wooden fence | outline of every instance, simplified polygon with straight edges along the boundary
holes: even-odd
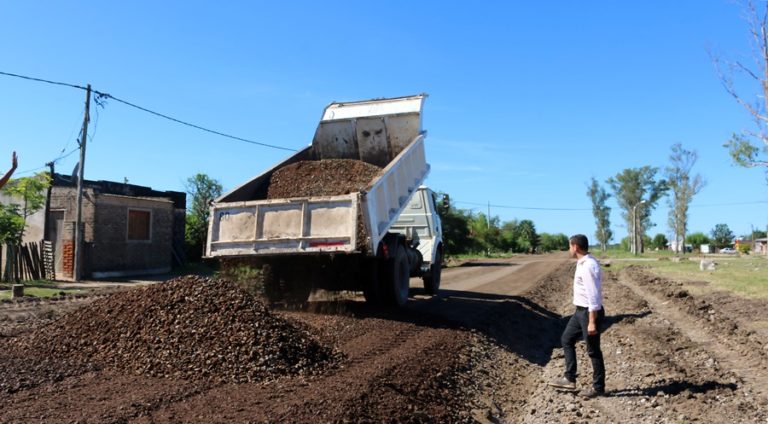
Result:
[[[52,243],[48,241],[24,243],[19,245],[0,245],[0,264],[2,264],[2,268],[0,268],[0,280],[7,282],[15,282],[44,279],[51,280],[55,279],[53,250]]]

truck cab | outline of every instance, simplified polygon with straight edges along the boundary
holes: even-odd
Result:
[[[443,246],[441,222],[437,211],[436,196],[434,192],[423,184],[412,196],[394,224],[390,227],[390,232],[403,235],[411,246],[419,252],[421,257],[419,269],[412,270],[411,277],[423,277],[425,291],[429,294],[437,294],[440,283],[440,278],[443,256]]]

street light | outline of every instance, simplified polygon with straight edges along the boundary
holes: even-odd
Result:
[[[633,212],[633,247],[635,257],[639,254],[638,250],[637,236],[638,238],[637,231],[637,221],[636,212],[638,206],[646,203],[646,200],[642,200],[633,206]]]

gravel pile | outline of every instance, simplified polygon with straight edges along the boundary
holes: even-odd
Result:
[[[281,168],[274,172],[271,178],[267,196],[268,199],[300,197],[327,196],[343,195],[362,190],[377,176],[382,169],[376,166],[359,160],[343,159],[328,159],[316,161],[301,161]]]
[[[259,301],[233,283],[223,280],[186,276],[144,288],[126,291],[92,303],[33,333],[27,334],[13,341],[14,347],[37,357],[58,358],[85,364],[94,363],[142,375],[231,382],[254,382],[289,374],[314,374],[335,363],[339,353],[322,345],[305,329],[273,314]]]

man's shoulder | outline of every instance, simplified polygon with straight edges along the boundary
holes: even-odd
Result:
[[[599,268],[600,266],[599,260],[592,255],[588,254],[584,256],[583,260],[583,264],[588,266],[591,267],[595,267]]]

